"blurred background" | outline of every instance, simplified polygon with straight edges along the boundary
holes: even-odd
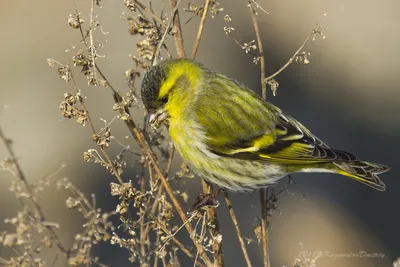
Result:
[[[269,91],[268,99],[303,123],[330,146],[352,152],[363,159],[391,166],[392,170],[382,177],[388,189],[382,193],[338,175],[313,174],[293,175],[294,181],[289,192],[279,197],[278,205],[279,211],[272,215],[270,233],[271,266],[290,266],[301,251],[324,254],[317,262],[317,266],[390,266],[400,254],[400,217],[399,213],[400,187],[398,160],[400,125],[400,31],[399,0],[370,1],[286,0],[259,0],[258,3],[268,11],[269,16],[259,10],[258,18],[264,47],[267,74],[272,74],[288,61],[317,23],[325,27],[326,41],[319,38],[306,46],[304,50],[311,53],[309,65],[293,64],[275,79],[279,82],[278,96],[273,97]],[[72,1],[21,1],[2,0],[0,4],[0,29],[1,35],[0,58],[0,105],[8,105],[8,109],[0,116],[0,123],[7,135],[14,140],[14,147],[25,173],[32,182],[56,169],[63,163],[68,164],[59,177],[68,177],[76,186],[89,195],[94,192],[98,198],[97,205],[105,210],[113,210],[118,201],[110,196],[109,183],[115,180],[100,166],[83,162],[82,152],[95,147],[88,128],[83,128],[72,121],[63,119],[58,106],[63,99],[63,93],[73,91],[72,85],[60,80],[56,71],[47,66],[46,59],[53,58],[62,63],[71,62],[72,53],[64,51],[79,44],[80,34],[67,25],[67,16],[76,11]],[[220,7],[225,9],[214,18],[207,19],[197,60],[213,70],[227,74],[260,93],[260,77],[259,66],[252,63],[252,56],[245,54],[223,30],[225,13],[230,15],[236,39],[243,43],[256,39],[246,1],[220,0]],[[108,35],[104,36],[97,29],[96,38],[108,42],[98,52],[107,56],[97,61],[113,86],[125,93],[128,88],[125,82],[124,71],[134,66],[129,54],[135,54],[137,38],[128,34],[128,22],[120,18],[123,12],[129,15],[122,1],[102,1],[103,8],[96,11],[99,20]],[[59,232],[65,244],[71,242],[76,232],[81,231],[82,221],[80,216],[64,207],[67,195],[54,189],[43,192],[41,202],[48,219],[62,224]],[[112,109],[113,101],[108,90],[101,87],[87,87],[83,78],[79,82],[86,98],[86,103],[98,129],[104,125],[100,118],[110,121],[116,114]],[[253,238],[252,229],[259,215],[259,193],[246,194],[230,194],[244,237]],[[227,209],[221,201],[219,212],[227,266],[244,266],[244,262]],[[14,216],[19,207],[18,201],[8,188],[13,178],[8,172],[0,172],[0,229],[4,228],[3,219]],[[116,247],[99,246],[94,253],[101,253],[103,262],[111,266],[127,265],[127,252]],[[187,53],[191,51],[199,20],[196,16],[183,30]],[[199,190],[200,179],[196,178],[174,186],[189,188],[190,196],[186,209],[194,202]],[[115,121],[111,128],[112,134],[125,143],[133,145],[134,140],[125,138],[128,134],[121,121]],[[254,242],[248,246],[254,267],[262,264],[262,249]],[[75,0],[77,6],[88,26],[90,1]],[[384,257],[355,257],[333,256],[339,254],[360,253],[380,253]],[[131,161],[124,175],[135,180],[135,163]],[[181,15],[183,23],[193,15],[182,11],[188,2],[182,1]],[[154,1],[155,10],[169,10],[169,6]],[[109,152],[115,156],[121,149],[114,141]],[[178,171],[180,158],[176,156],[173,170]],[[7,158],[7,153],[1,144],[0,158]],[[137,119],[144,113],[140,110],[133,110]],[[0,256],[5,257],[8,252],[1,247]],[[200,7],[204,2],[195,0]],[[173,43],[169,40],[172,53]]]

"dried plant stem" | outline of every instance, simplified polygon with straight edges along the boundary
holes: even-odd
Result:
[[[156,237],[156,241],[155,243],[157,247],[159,246],[160,242],[160,234],[157,230]],[[158,261],[159,257],[156,255],[154,258],[154,262],[153,266],[156,267],[158,267]]]
[[[107,153],[105,149],[100,146],[98,146],[102,152],[102,153],[107,160],[107,161],[109,165],[112,169],[115,176],[120,184],[124,184],[122,178],[116,169],[110,157]],[[85,115],[89,124],[90,130],[91,128],[92,135],[95,135],[96,133],[93,122],[86,107],[83,97],[79,97],[79,102],[81,105],[85,113]],[[79,91],[76,82],[73,75],[71,73],[72,82],[74,83],[75,89],[78,94]],[[96,64],[96,70],[100,71],[98,67]],[[102,73],[100,72],[101,76],[103,77]]]
[[[175,148],[173,144],[173,143],[170,144],[169,157],[166,168],[164,172],[164,176],[168,178],[169,172],[171,169],[174,156],[175,152]]]
[[[157,194],[153,203],[150,213],[153,214],[155,213],[159,202],[163,193],[163,187],[161,184],[158,189]],[[172,144],[170,148],[168,163],[164,173],[165,178],[166,177],[168,177],[169,172],[172,165],[173,158],[175,150],[174,146]],[[144,231],[144,235],[146,236],[149,234],[150,230],[150,225],[147,225]],[[151,171],[151,169],[148,170]]]
[[[201,38],[204,26],[205,21],[207,14],[209,5],[211,1],[212,0],[206,0],[206,1],[201,19],[198,31],[195,42],[192,52],[192,59],[195,59],[197,53]]]
[[[175,42],[176,47],[177,51],[178,58],[184,58],[186,57],[184,47],[183,40],[183,36],[180,21],[179,15],[179,11],[176,11],[174,16],[173,19],[174,24],[173,25],[173,31]],[[172,9],[173,9],[177,8],[178,4],[178,1],[176,0],[170,0],[170,4]]]
[[[272,79],[278,75],[286,69],[290,64],[294,62],[296,57],[301,51],[304,47],[311,39],[314,35],[315,33],[315,29],[313,29],[311,33],[308,35],[306,39],[299,48],[288,61],[285,65],[284,65],[277,71],[271,75],[265,78],[263,82],[265,84]]]
[[[220,233],[220,228],[217,214],[216,209],[215,207],[209,207],[207,210],[208,220],[208,224],[211,225],[210,229],[212,237],[216,237],[221,234]],[[214,262],[214,266],[218,267],[220,266],[224,266],[223,251],[222,246],[222,242],[217,242],[219,241],[214,240],[213,245]],[[203,179],[202,180],[202,185],[204,193],[209,194],[213,194],[213,187],[210,183]]]
[[[235,227],[236,231],[239,241],[247,266],[250,267],[252,266],[244,241],[242,237],[238,222],[234,211],[228,194],[225,190],[224,195],[225,201],[229,211],[233,223]]]
[[[153,57],[153,61],[152,64],[153,66],[157,64],[157,60],[164,44],[165,39],[170,30],[172,24],[174,20],[175,15],[178,9],[180,1],[179,1],[177,5],[175,6],[171,12],[171,14],[169,22],[164,32],[160,41],[159,42],[156,50]]]
[[[260,189],[260,193],[261,211],[261,216],[262,214],[261,221],[262,240],[263,244],[263,257],[264,267],[270,267],[268,243],[268,231],[267,226],[268,228],[267,215],[267,209],[266,204],[267,202],[266,189]]]
[[[60,252],[60,253],[64,254],[68,259],[69,256],[69,250],[62,245],[60,240],[58,236],[55,232],[53,228],[50,224],[46,224],[47,221],[41,207],[35,198],[33,192],[21,167],[19,163],[12,147],[12,141],[6,137],[1,127],[0,128],[0,138],[4,144],[13,164],[16,171],[16,176],[24,185],[28,194],[28,198],[32,203],[38,217],[38,218],[43,225],[49,232],[52,240],[56,245]]]
[[[93,35],[93,22],[94,10],[95,0],[92,0],[91,3],[90,17],[89,30],[90,49],[89,50],[91,57],[93,67],[93,71],[94,79],[97,80],[96,77],[96,65],[95,61],[96,51],[94,46]]]
[[[145,11],[151,16],[159,23],[163,26],[165,27],[163,20],[157,16],[148,8],[142,3],[140,1],[136,0],[135,1],[135,2],[139,7]]]
[[[140,223],[140,242],[141,256],[143,259],[146,255],[146,246],[145,246],[147,238],[148,237],[144,230],[144,218],[141,218]],[[141,167],[141,172],[140,177],[141,175],[140,182],[141,183],[140,185],[141,193],[144,194],[146,190],[145,177],[145,164],[143,163]]]
[[[268,248],[268,238],[267,219],[266,202],[265,189],[260,189],[261,218],[262,237],[263,245],[263,255],[264,267],[270,267]],[[266,85],[267,85],[265,77],[265,61],[263,52],[263,48],[258,23],[256,17],[256,13],[253,7],[249,5],[250,12],[252,18],[257,40],[259,52],[259,57],[261,73],[262,97],[264,100],[267,97],[266,92]]]
[[[144,143],[140,144],[139,142],[139,145],[143,145],[143,147],[147,153],[149,159],[152,164],[154,169],[161,180],[162,183],[167,193],[179,215],[187,230],[195,245],[199,252],[200,256],[206,264],[208,266],[212,266],[212,264],[201,245],[197,243],[197,241],[195,237],[195,235],[193,235],[193,229],[190,223],[186,223],[188,219],[187,218],[181,207],[172,190],[168,182],[162,173],[156,162],[154,155],[148,147],[146,149],[147,144]]]
[[[180,249],[190,258],[193,260],[195,260],[193,254],[168,230],[165,226],[162,221],[161,221],[152,214],[147,214],[160,228],[177,246]],[[205,266],[199,262],[196,262],[196,265],[199,266]],[[209,266],[213,266],[211,265],[206,265]]]
[[[259,53],[259,57],[261,72],[261,77],[262,95],[263,99],[267,99],[267,85],[265,81],[265,61],[264,56],[263,47],[261,39],[260,32],[258,24],[256,17],[256,13],[253,7],[250,5],[249,7],[256,35],[258,46]]]

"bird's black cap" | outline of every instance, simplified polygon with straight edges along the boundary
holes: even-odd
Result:
[[[142,100],[147,111],[151,113],[157,110],[159,106],[159,101],[157,101],[159,93],[160,88],[162,83],[166,77],[166,70],[162,61],[160,64],[151,67],[146,73],[142,81],[141,88],[141,92]]]

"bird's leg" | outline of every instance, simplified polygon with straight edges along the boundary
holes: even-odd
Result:
[[[217,199],[220,194],[226,190],[223,188],[219,188],[219,189],[212,193],[207,194],[205,193],[199,193],[199,194],[195,202],[192,206],[192,207],[194,210],[198,210],[203,209],[209,207],[216,207],[220,204],[219,203]]]

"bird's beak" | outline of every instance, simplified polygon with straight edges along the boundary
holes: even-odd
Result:
[[[150,114],[149,117],[149,125],[154,129],[155,129],[159,128],[162,124],[166,124],[168,121],[169,116],[166,110],[162,109],[154,113]]]

